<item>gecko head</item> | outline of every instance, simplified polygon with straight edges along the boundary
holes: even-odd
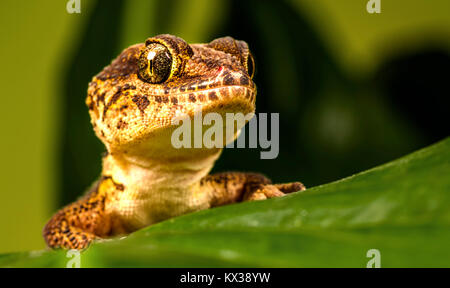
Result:
[[[220,38],[206,44],[189,44],[177,37],[165,34],[149,38],[142,44],[136,44],[126,49],[90,82],[86,102],[96,134],[106,146],[110,153],[146,154],[179,156],[180,152],[171,151],[171,134],[178,127],[173,120],[181,115],[192,118],[195,114],[201,112],[203,116],[212,111],[223,116],[227,113],[241,113],[245,115],[255,111],[256,87],[252,80],[255,69],[253,58],[246,43],[229,37]],[[235,127],[237,131],[242,127]]]

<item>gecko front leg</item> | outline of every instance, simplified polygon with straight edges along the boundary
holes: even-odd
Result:
[[[113,223],[111,215],[105,213],[105,204],[107,196],[118,185],[109,177],[102,177],[86,196],[79,200],[65,207],[56,213],[45,226],[43,232],[44,239],[49,247],[53,248],[76,249],[85,249],[93,240],[110,236],[113,230]]]
[[[252,173],[226,172],[205,176],[200,183],[200,189],[205,189],[211,196],[211,207],[214,207],[237,202],[246,201],[262,200],[270,198],[279,197],[292,192],[302,191],[306,189],[302,183],[298,182],[279,184],[272,184],[270,180],[261,174]]]

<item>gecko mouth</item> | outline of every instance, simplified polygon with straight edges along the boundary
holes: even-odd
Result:
[[[254,104],[255,100],[256,93],[256,89],[238,85],[231,86],[225,86],[214,88],[199,90],[191,92],[181,93],[176,94],[171,97],[177,97],[177,102],[192,103],[197,103],[198,104],[205,103],[224,102],[236,100],[241,100],[245,102],[252,103]]]

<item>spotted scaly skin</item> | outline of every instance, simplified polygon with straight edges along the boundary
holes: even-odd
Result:
[[[106,146],[107,152],[103,159],[103,170],[100,178],[83,198],[63,208],[53,216],[44,228],[43,237],[50,248],[85,249],[93,240],[127,234],[154,223],[183,214],[235,202],[266,199],[305,189],[301,183],[271,184],[270,180],[260,174],[232,172],[207,175],[223,149],[217,148],[174,148],[171,143],[172,132],[179,126],[172,124],[172,119],[184,113],[192,117],[200,111],[204,116],[209,112],[224,113],[253,113],[255,108],[256,87],[252,80],[254,68],[253,58],[246,43],[229,37],[219,38],[207,44],[187,44],[183,39],[170,35],[159,35],[126,49],[108,66],[90,82],[86,101],[95,133]],[[224,139],[224,145],[235,140],[239,127],[235,127],[234,139]]]

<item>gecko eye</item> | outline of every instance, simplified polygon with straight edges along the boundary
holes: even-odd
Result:
[[[247,56],[247,58],[245,62],[245,67],[247,72],[251,79],[253,79],[255,72],[255,62],[253,57],[251,53],[249,52]]]
[[[161,44],[157,43],[150,43],[141,53],[139,59],[139,75],[141,79],[147,82],[154,84],[162,83],[168,79],[172,68],[172,56],[170,53],[168,48]]]

